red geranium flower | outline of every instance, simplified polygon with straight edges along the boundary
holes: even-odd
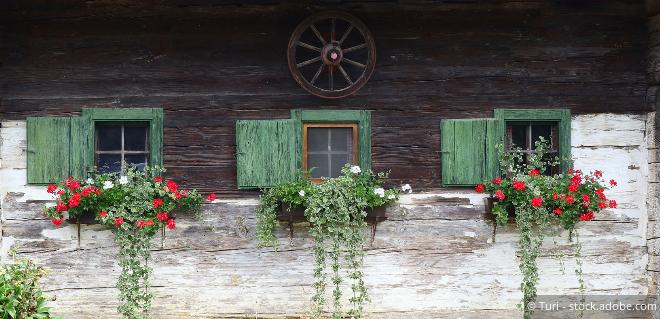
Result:
[[[66,205],[63,201],[59,201],[57,204],[56,209],[57,212],[63,212],[67,210],[68,209]]]
[[[610,200],[609,203],[609,207],[611,208],[615,208],[617,207],[617,203],[616,200]]]
[[[54,193],[57,189],[57,185],[53,184],[50,184],[47,189],[47,192],[50,193]]]
[[[142,220],[138,220],[135,222],[135,226],[139,228],[141,228],[145,227],[145,222]]]
[[[154,182],[159,183],[162,181],[162,177],[160,176],[155,176],[153,179]]]
[[[74,177],[70,176],[68,178],[64,180],[64,184],[67,186],[69,186],[71,182],[72,180],[73,182],[73,178]]]
[[[217,198],[216,194],[212,193],[207,196],[207,201],[212,202]]]
[[[175,192],[177,190],[178,186],[176,182],[169,180],[166,181],[166,186],[169,191],[171,192]]]
[[[153,200],[153,207],[156,208],[157,208],[163,205],[163,199],[159,198],[157,198]]]
[[[495,193],[495,197],[499,199],[500,201],[505,199],[506,196],[505,195],[502,190],[496,190]]]
[[[604,193],[600,192],[596,192],[596,196],[600,198],[598,199],[604,200],[606,199],[606,195],[605,197]]]
[[[555,208],[553,211],[554,214],[559,216],[560,215],[562,214],[562,210],[559,208]]]
[[[615,186],[617,186],[618,185],[616,181],[613,179],[612,179],[609,181],[610,185]]]
[[[474,189],[475,189],[476,192],[480,193],[484,191],[485,190],[485,186],[481,183],[480,183],[476,185]]]
[[[514,181],[513,184],[513,188],[519,191],[525,190],[526,186],[525,182],[521,181]]]
[[[539,176],[540,174],[538,170],[537,169],[533,169],[529,171],[529,175],[532,176]]]
[[[70,182],[70,184],[68,184],[69,189],[74,190],[75,190],[81,187],[81,183],[78,181],[74,181]]]
[[[107,212],[103,211],[100,211],[98,215],[101,217],[105,217],[107,216]]]
[[[582,221],[590,221],[594,219],[594,215],[592,211],[587,211],[587,212],[580,215],[579,218]]]
[[[146,226],[150,226],[154,225],[154,224],[153,220],[150,219],[144,222],[145,227]]]
[[[588,195],[584,194],[582,194],[582,199],[583,201],[588,203],[589,201],[590,203],[590,197]]]
[[[95,187],[91,186],[84,188],[81,193],[83,197],[86,197],[93,193],[95,193],[96,190]]]
[[[598,204],[598,208],[605,209],[603,208],[607,208],[607,204],[606,202],[600,201]]]
[[[174,219],[169,219],[167,222],[167,228],[170,229],[175,229],[176,225],[176,223]]]
[[[177,190],[174,194],[176,200],[177,198],[177,200],[182,198],[182,194],[178,191]]]
[[[534,207],[538,207],[542,206],[543,202],[543,201],[541,197],[533,197],[531,201],[531,205]]]
[[[54,225],[59,226],[62,224],[63,220],[63,218],[61,217],[59,218],[53,218],[51,221]]]
[[[118,227],[122,225],[124,221],[124,218],[123,217],[119,217],[114,220],[114,225]]]
[[[553,193],[552,197],[555,201],[556,200],[559,198],[559,194],[555,193]]]
[[[595,170],[594,175],[594,176],[598,177],[602,177],[602,171],[598,170]]]
[[[578,184],[572,183],[570,184],[569,184],[568,188],[569,192],[576,192],[578,190],[579,186]]]
[[[168,219],[168,213],[166,212],[156,213],[156,218],[161,221],[164,221]]]
[[[70,199],[69,198],[68,206],[71,207],[77,207],[81,198],[81,194],[79,193],[74,193]]]
[[[501,177],[497,177],[493,179],[492,183],[496,185],[500,185],[502,181]]]
[[[56,193],[58,194],[56,195],[62,195],[66,192],[62,189],[58,189]]]
[[[566,203],[571,204],[573,204],[575,201],[574,196],[569,194],[565,198]]]

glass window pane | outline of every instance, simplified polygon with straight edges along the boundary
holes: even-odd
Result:
[[[519,147],[523,149],[527,149],[527,124],[512,124],[511,127],[511,134],[512,134],[511,138],[513,146],[515,146]]]
[[[97,167],[99,172],[103,173],[114,172],[121,172],[121,155],[117,154],[98,154],[97,163]]]
[[[328,138],[329,129],[327,128],[307,128],[307,148],[308,152],[321,151],[329,151]]]
[[[324,154],[308,154],[307,162],[307,166],[308,170],[311,170],[311,174],[312,178],[316,178],[325,177],[329,176],[329,168],[328,155]]]
[[[543,137],[547,143],[551,141],[551,124],[547,123],[541,123],[539,124],[535,123],[533,124],[532,125],[532,140],[534,144],[531,148],[535,148],[535,144],[539,137]]]
[[[330,177],[337,177],[341,175],[341,170],[345,164],[350,163],[351,163],[350,155],[348,154],[335,154],[331,155],[331,169],[330,167],[331,173]]]
[[[109,126],[103,125],[97,127],[97,144],[98,150],[107,151],[116,151],[121,150],[121,126]]]
[[[329,131],[331,131],[331,151],[350,151],[352,148],[353,138],[353,134],[352,128],[333,128]]]
[[[148,159],[146,154],[126,154],[125,156],[125,160],[127,164],[136,168],[139,170],[144,170],[144,169],[148,162]]]
[[[142,151],[146,150],[147,132],[147,126],[125,126],[124,131],[124,149],[130,151]]]

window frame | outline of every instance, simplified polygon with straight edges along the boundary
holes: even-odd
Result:
[[[302,143],[303,148],[302,153],[303,158],[302,163],[302,167],[304,171],[308,171],[308,128],[351,128],[353,137],[352,154],[352,163],[350,163],[354,165],[358,163],[359,157],[359,139],[360,139],[358,130],[359,124],[357,123],[333,123],[311,122],[303,122],[303,139]],[[323,178],[310,178],[310,180],[316,182],[320,182]]]
[[[292,109],[290,118],[297,122],[296,127],[296,148],[297,168],[303,169],[303,123],[354,123],[358,125],[358,157],[357,164],[365,171],[371,169],[371,112],[368,110],[320,110],[298,109]]]
[[[90,173],[96,171],[96,136],[97,124],[117,122],[122,124],[133,122],[148,122],[149,166],[162,166],[163,132],[163,110],[160,108],[83,108],[81,117],[85,118],[88,126],[87,137],[87,149],[85,150],[86,173]]]
[[[126,155],[137,155],[150,156],[150,144],[149,135],[150,133],[149,122],[139,122],[135,121],[125,122],[118,122],[99,122],[99,125],[95,125],[94,136],[95,143],[94,146],[94,165],[98,168],[99,156],[105,154],[116,155],[120,155],[121,159],[121,170],[126,168],[124,165]],[[99,138],[99,126],[117,127],[120,128],[121,136],[120,135],[121,143],[121,150],[99,150],[100,141]],[[146,127],[145,146],[144,150],[137,151],[135,150],[125,150],[126,139],[125,132],[126,127],[132,127],[130,126],[139,127]],[[150,158],[146,164],[146,165],[150,165]],[[138,124],[147,124],[145,125],[135,125]]]
[[[556,122],[558,125],[558,131],[559,135],[557,140],[558,144],[558,152],[561,164],[561,170],[563,171],[572,166],[571,151],[571,115],[569,109],[495,109],[494,114],[498,124],[497,133],[498,131],[498,140],[503,146],[506,145],[506,135],[507,123],[514,122]]]

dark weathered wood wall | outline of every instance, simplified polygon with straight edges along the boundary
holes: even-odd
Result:
[[[647,83],[646,72],[647,34],[643,1],[516,1],[407,3],[373,2],[337,3],[306,3],[232,4],[225,1],[166,1],[148,5],[130,1],[7,1],[0,4],[1,115],[4,120],[23,120],[26,116],[77,114],[82,107],[163,107],[165,111],[164,161],[171,174],[202,190],[236,195],[234,124],[237,119],[287,118],[291,108],[336,108],[373,110],[373,168],[391,169],[394,180],[410,182],[416,189],[440,187],[439,122],[441,118],[488,117],[494,108],[541,108],[570,107],[574,113],[621,112],[646,112],[653,108],[646,100]],[[324,100],[307,94],[290,76],[285,59],[288,37],[297,23],[313,12],[328,8],[341,9],[354,13],[366,22],[376,38],[379,60],[372,80],[356,95],[338,100]]]

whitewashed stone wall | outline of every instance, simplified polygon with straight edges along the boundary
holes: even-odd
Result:
[[[439,189],[433,192],[403,196],[399,206],[390,209],[390,220],[379,224],[374,242],[367,248],[365,273],[372,300],[368,307],[371,318],[511,318],[520,316],[515,306],[521,296],[518,289],[520,278],[516,256],[516,233],[512,226],[498,227],[495,235],[493,224],[484,214],[482,196],[466,189]],[[256,200],[218,200],[206,205],[203,222],[184,218],[178,220],[178,228],[155,240],[153,248],[153,285],[156,298],[153,309],[153,318],[236,318],[305,317],[313,290],[311,241],[303,225],[296,225],[294,238],[289,239],[285,226],[279,228],[280,250],[258,249],[254,238]],[[50,269],[50,274],[43,282],[46,292],[56,298],[51,305],[66,318],[116,318],[116,292],[114,285],[119,272],[111,233],[100,226],[83,226],[79,238],[77,226],[70,224],[56,230],[41,214],[41,207],[50,199],[44,188],[26,185],[26,141],[25,122],[5,121],[0,130],[0,201],[2,206],[0,258],[7,262],[9,249],[17,250],[19,256],[31,258]],[[580,224],[579,232],[583,244],[584,266],[588,294],[646,294],[651,286],[646,267],[650,265],[647,250],[647,194],[649,175],[646,115],[574,115],[572,123],[572,151],[577,166],[584,170],[603,169],[607,177],[619,180],[619,188],[606,194],[619,202],[619,208],[605,211],[594,222]],[[558,261],[548,253],[541,258],[541,294],[577,294],[578,283],[573,273],[574,261],[569,256],[565,261],[566,272],[562,274]],[[558,240],[561,252],[572,253],[564,233]],[[548,238],[547,247],[552,247],[552,240]]]

